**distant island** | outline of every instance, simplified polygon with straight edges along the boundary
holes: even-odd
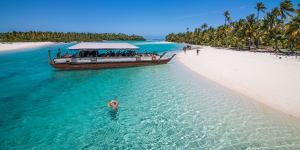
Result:
[[[224,15],[224,24],[217,27],[211,27],[205,23],[200,26],[193,31],[189,31],[187,27],[187,31],[182,33],[172,33],[166,36],[166,40],[172,42],[176,42],[210,46],[231,48],[238,49],[252,49],[254,50],[263,48],[272,50],[273,51],[280,51],[280,49],[288,49],[293,51],[300,50],[300,4],[298,4],[298,9],[295,9],[293,4],[292,4],[291,0],[282,0],[278,7],[273,8],[266,11],[267,7],[262,2],[258,2],[255,7],[256,14],[251,14],[245,18],[236,21],[232,21],[231,17],[230,12],[226,10],[223,15]],[[260,19],[261,13],[264,13],[264,17]]]
[[[60,32],[47,32],[35,31],[23,32],[11,31],[13,32],[8,32],[0,33],[0,42],[52,42],[70,42],[74,41],[83,42],[97,41],[110,40],[130,40],[143,41],[146,39],[142,36],[136,35],[130,35],[119,33],[118,34],[112,33],[87,33],[67,32],[68,33]]]

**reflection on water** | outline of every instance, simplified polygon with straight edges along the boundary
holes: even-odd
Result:
[[[118,120],[117,116],[118,118],[118,109],[110,109],[109,111],[109,115],[111,118],[111,120]]]

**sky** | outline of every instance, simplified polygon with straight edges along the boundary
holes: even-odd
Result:
[[[71,32],[86,32],[109,33],[117,33],[136,34],[146,36],[163,36],[172,32],[184,32],[188,26],[192,30],[204,23],[206,23],[211,26],[217,26],[224,23],[223,11],[228,10],[231,14],[232,19],[235,20],[242,18],[252,13],[256,13],[255,7],[256,3],[260,1],[264,3],[268,9],[272,8],[279,5],[280,0],[0,0],[0,32],[17,31],[48,31]],[[295,4],[300,3],[300,0],[291,0]]]

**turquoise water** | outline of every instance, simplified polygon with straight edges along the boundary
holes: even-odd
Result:
[[[175,60],[166,65],[131,68],[84,71],[56,71],[47,64],[47,50],[61,48],[63,49],[73,44],[62,44],[64,45],[32,49],[25,51],[5,53],[0,53],[0,149],[194,149],[300,149],[300,123],[293,118],[264,106],[194,74]],[[154,49],[158,51],[165,51],[176,50],[182,46],[175,44],[166,44],[133,42],[143,50]],[[116,97],[120,100],[120,110],[116,113],[110,111],[107,107],[107,102]]]

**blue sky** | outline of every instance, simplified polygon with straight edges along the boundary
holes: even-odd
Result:
[[[185,31],[187,27],[194,28],[204,23],[214,26],[220,25],[224,22],[223,13],[225,10],[229,10],[234,20],[244,17],[251,13],[256,13],[254,8],[258,0],[0,0],[0,32],[13,31],[11,30],[22,31],[27,31],[31,30],[46,31],[79,32],[110,32],[132,34],[137,34],[147,36],[162,36],[172,32],[180,32]],[[259,0],[265,3],[268,9],[279,5],[280,0]],[[293,0],[293,4],[300,3],[299,0]]]

